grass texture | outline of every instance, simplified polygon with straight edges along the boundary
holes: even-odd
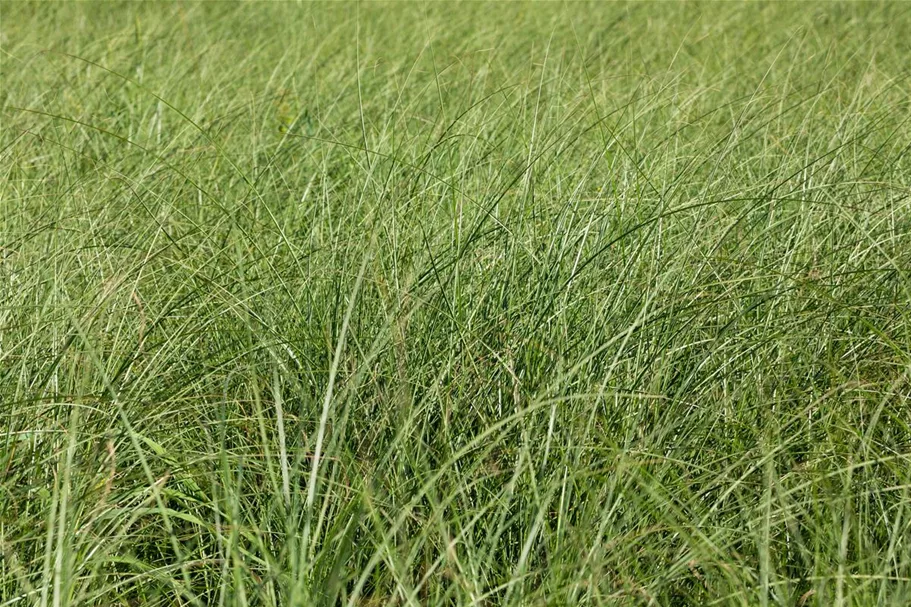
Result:
[[[907,605],[911,599],[911,8],[908,4],[247,3],[25,3],[6,0],[0,11],[0,606],[98,606],[735,605]]]

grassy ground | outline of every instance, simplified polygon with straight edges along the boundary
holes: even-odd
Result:
[[[911,601],[911,86],[911,6],[904,4],[295,4],[289,3],[33,4],[5,1],[0,13],[0,606],[25,605],[904,605]]]

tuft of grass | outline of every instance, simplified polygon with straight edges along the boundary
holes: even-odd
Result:
[[[911,5],[878,3],[536,4],[38,3],[3,1],[0,18],[0,606],[133,605],[239,606],[382,605],[904,605],[911,602],[911,180]]]

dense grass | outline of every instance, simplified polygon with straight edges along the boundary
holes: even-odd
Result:
[[[283,3],[65,4],[3,2],[0,19],[0,605],[901,605],[911,601],[911,225],[911,6],[901,4],[467,4],[315,5]]]

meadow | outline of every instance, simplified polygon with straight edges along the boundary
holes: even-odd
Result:
[[[35,3],[0,2],[0,607],[129,606],[791,606],[908,605],[911,593],[911,5],[900,3],[299,3],[295,2]]]

